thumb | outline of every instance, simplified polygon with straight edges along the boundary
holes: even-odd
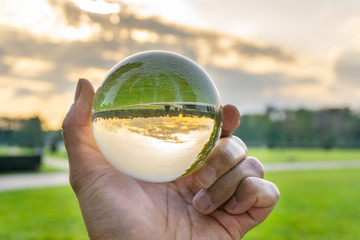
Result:
[[[69,112],[74,114],[69,117],[74,117],[76,118],[71,120],[75,120],[75,124],[82,126],[91,126],[91,112],[92,104],[95,93],[94,94],[94,89],[91,83],[86,79],[81,78],[83,79],[79,79],[75,95],[75,100],[73,105]],[[73,112],[70,111],[73,110]]]
[[[80,79],[78,83],[75,95],[75,100],[67,114],[63,122],[62,131],[64,143],[68,157],[70,169],[70,183],[75,192],[79,192],[84,183],[89,182],[89,177],[94,171],[102,166],[108,167],[108,164],[105,160],[99,150],[93,135],[91,124],[91,111],[93,99],[95,94],[92,84],[87,79]]]
[[[93,136],[91,125],[91,114],[92,102],[95,94],[94,89],[92,85],[88,80],[84,79],[80,79],[78,83],[75,95],[75,101],[68,112],[63,122],[62,127],[62,131],[64,143],[69,157],[70,167],[72,164],[72,160],[84,154],[84,146],[93,150],[98,151],[96,143]]]
[[[79,79],[76,90],[75,96],[75,100],[73,104],[67,114],[63,122],[62,126],[64,141],[68,141],[72,139],[80,140],[79,138],[83,134],[79,134],[83,128],[91,128],[91,111],[92,103],[94,96],[94,91],[93,87],[89,81],[85,79]]]

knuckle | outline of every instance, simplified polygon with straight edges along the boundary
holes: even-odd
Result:
[[[85,169],[87,168],[81,168],[80,164],[77,163],[69,159],[70,166],[69,171],[69,181],[70,185],[75,193],[77,194],[81,191],[84,184],[84,180],[83,179],[92,174]],[[85,183],[87,182],[86,180]]]
[[[223,179],[217,182],[216,183],[216,184],[207,190],[211,196],[211,198],[214,204],[216,205],[220,205],[222,204],[234,194],[236,190],[238,185],[237,183],[232,180],[234,179],[226,178],[228,179]]]
[[[258,177],[263,178],[264,178],[265,173],[265,169],[263,165],[257,158],[253,157],[248,157],[246,160],[246,161],[250,168],[251,169],[256,173]]]
[[[79,182],[78,177],[75,176],[77,175],[71,174],[70,173],[69,179],[70,185],[73,190],[75,193],[76,195],[79,191],[80,193],[80,186]]]
[[[74,113],[76,105],[74,103],[70,108],[64,119],[62,123],[61,130],[64,143],[66,147],[69,145],[68,143],[73,141],[72,138],[74,134],[71,133],[73,133],[73,129],[75,129]]]
[[[62,129],[64,130],[70,127],[73,122],[72,118],[71,120],[73,113],[74,115],[75,107],[75,102],[70,108],[65,117],[62,123]]]
[[[221,163],[220,166],[226,166],[231,165],[231,164],[233,161],[233,155],[231,149],[231,147],[229,147],[229,139],[221,139],[213,155],[214,157],[214,161],[218,161]]]
[[[232,155],[233,154],[231,154],[227,151],[221,151],[219,152],[217,157],[218,157],[220,161],[222,166],[227,166],[232,165],[233,161],[234,163],[234,159]]]
[[[251,177],[248,177],[242,180],[242,184],[244,188],[244,190],[247,195],[251,195],[256,193],[259,186],[258,185],[257,181],[255,181],[255,179]]]
[[[234,142],[234,143],[238,145],[238,147],[240,146],[243,150],[244,153],[245,151],[245,156],[247,154],[248,150],[246,145],[239,137],[232,135],[231,138]]]
[[[249,198],[256,197],[261,203],[261,207],[267,207],[265,208],[273,207],[276,205],[280,198],[280,193],[278,189],[274,183],[261,179],[254,177],[246,177],[242,182],[242,186],[243,192],[241,192]]]
[[[230,138],[225,138],[220,141],[219,144],[217,151],[217,157],[221,160],[223,164],[231,165],[232,166],[245,158],[247,151],[246,146],[241,144],[239,144],[240,139],[236,137],[228,137]]]
[[[271,192],[273,204],[275,205],[279,200],[280,198],[280,192],[276,185],[274,183],[270,182],[269,183],[269,188]]]
[[[82,194],[84,191],[85,188],[86,190],[90,186],[94,184],[87,176],[91,176],[93,173],[86,171],[84,173],[84,170],[80,170],[78,165],[74,164],[71,167],[70,165],[70,170],[69,179],[70,185],[76,195]]]
[[[235,191],[235,186],[234,182],[230,179],[226,179],[228,180],[224,180],[221,185],[221,188],[224,193],[231,193]]]
[[[68,116],[66,116],[63,121],[62,124],[61,128],[63,135],[65,132],[65,131],[68,127],[69,123]]]

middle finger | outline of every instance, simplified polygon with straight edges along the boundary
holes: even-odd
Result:
[[[245,144],[239,138],[235,136],[221,138],[218,143],[202,165],[199,166],[193,173],[194,181],[199,187],[204,189],[208,188],[219,178],[240,162],[245,159],[247,153],[247,149]]]
[[[209,214],[226,202],[230,199],[235,192],[238,186],[243,179],[247,177],[255,177],[264,178],[264,167],[256,158],[250,157],[242,161],[234,167],[228,172],[219,178],[212,186],[207,189],[201,189],[196,195],[193,200],[193,204],[196,209],[200,212],[204,214]]]

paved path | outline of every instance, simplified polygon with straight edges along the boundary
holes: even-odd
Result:
[[[360,160],[346,160],[342,161],[332,161],[300,162],[294,162],[274,163],[270,163],[264,164],[265,168],[267,172],[274,171],[295,171],[316,170],[338,169],[345,169],[360,168]]]
[[[68,171],[67,170],[69,169],[69,165],[67,160],[63,160],[50,157],[44,157],[43,160],[43,164],[53,167]]]
[[[49,157],[44,157],[43,160],[43,164],[63,170],[63,172],[51,173],[20,173],[0,175],[0,192],[13,190],[33,188],[38,188],[47,187],[68,185],[69,183],[68,168],[69,170],[68,162],[65,160],[60,160],[55,158]]]
[[[0,192],[20,189],[35,188],[69,185],[68,168],[68,163],[65,161],[46,157],[44,160],[44,164],[62,169],[64,170],[64,172],[54,173],[32,173],[10,174],[0,175]],[[264,164],[265,168],[267,172],[284,171],[298,171],[315,170],[338,169],[347,169],[360,168],[360,160],[353,160],[349,161],[333,161],[305,162],[298,162],[276,163],[270,163]]]
[[[0,192],[5,191],[22,189],[35,188],[49,187],[56,186],[61,186],[69,184],[69,178],[67,172],[62,172],[58,173],[26,173],[12,174],[0,175]]]

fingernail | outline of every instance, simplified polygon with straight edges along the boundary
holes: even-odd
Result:
[[[207,188],[211,186],[214,182],[216,179],[216,172],[212,167],[208,166],[204,166],[198,173],[196,176],[197,181],[204,187]]]
[[[75,102],[77,102],[78,98],[79,100],[81,89],[81,85],[82,87],[81,81],[81,77],[78,81],[75,94],[74,101]]]
[[[195,197],[193,201],[194,201],[194,205],[196,209],[200,211],[204,211],[206,210],[211,206],[212,202],[209,195],[204,191],[206,190],[201,190]]]
[[[226,211],[231,212],[233,209],[234,211],[234,209],[236,205],[236,200],[234,196],[226,203],[226,205],[224,207]]]

